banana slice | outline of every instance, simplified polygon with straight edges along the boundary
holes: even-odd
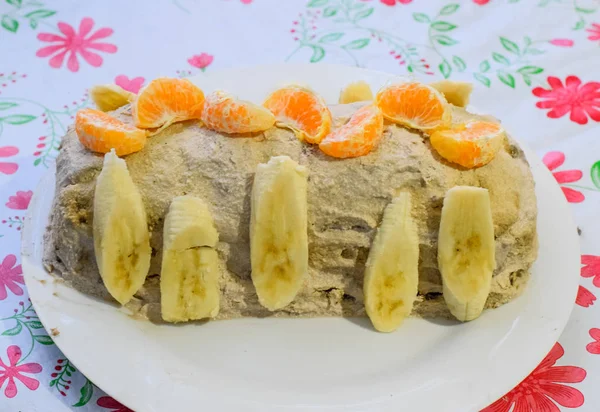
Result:
[[[429,85],[443,94],[448,102],[455,106],[461,107],[465,107],[468,105],[473,87],[472,83],[459,81],[443,80],[429,84]]]
[[[403,192],[385,209],[382,222],[375,237],[367,260],[363,287],[366,311],[376,329],[381,332],[391,332],[398,328],[411,311],[418,292],[418,275],[419,245],[417,225],[412,216],[412,208],[411,193]]]
[[[358,81],[349,84],[341,91],[339,99],[339,104],[344,104],[357,102],[364,101],[373,101],[373,94],[371,89],[369,85],[364,81]]]
[[[218,234],[207,206],[201,199],[191,196],[181,196],[173,199],[166,217],[163,233],[163,255],[160,284],[161,292],[161,308],[163,320],[171,322],[179,322],[214,317],[218,314],[220,298],[218,254],[214,249],[218,241]]]
[[[260,302],[263,306],[272,311],[285,307],[293,300],[302,286],[308,267],[307,210],[307,170],[286,156],[279,156],[270,158],[268,163],[258,165],[255,175],[251,201],[251,216],[250,231],[252,278]]]
[[[93,228],[94,246],[96,259],[102,279],[109,293],[121,304],[127,303],[143,284],[149,269],[151,254],[145,208],[140,193],[131,178],[125,162],[116,155],[114,149],[105,155],[103,168],[97,179],[94,198],[94,211]]]
[[[438,265],[442,276],[443,286],[443,295],[450,311],[459,321],[468,321],[479,317],[483,309],[490,291],[492,275],[495,265],[495,251],[494,230],[491,211],[489,194],[487,189],[465,186],[459,186],[449,189],[444,200],[439,231],[438,246]]]
[[[104,85],[99,85],[95,86],[90,89],[90,96],[98,108],[100,110],[104,112],[115,110],[129,103],[134,100],[135,96],[136,95],[123,89],[119,86],[112,84],[106,84]]]

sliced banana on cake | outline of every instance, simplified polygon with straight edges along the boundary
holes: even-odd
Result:
[[[104,112],[115,110],[133,101],[136,95],[124,89],[117,85],[111,84],[106,84],[100,85],[93,86],[90,90],[90,96],[98,108],[100,110]]]
[[[220,299],[218,254],[214,249],[218,241],[218,234],[208,207],[201,199],[190,195],[178,197],[173,199],[166,217],[163,232],[163,253],[160,283],[161,295],[161,308],[163,320],[171,322],[180,322],[217,316],[219,309]]]
[[[488,190],[481,188],[465,186],[458,186],[448,190],[444,200],[439,231],[438,246],[438,265],[442,276],[443,286],[443,295],[450,311],[459,321],[469,321],[479,317],[484,307],[490,291],[492,275],[495,265],[495,249],[494,230]]]
[[[418,290],[418,275],[419,245],[417,224],[412,216],[412,208],[411,193],[403,192],[385,209],[383,219],[374,240],[367,260],[363,287],[366,311],[374,326],[379,332],[390,332],[395,330],[411,312]]]
[[[363,101],[373,101],[373,94],[369,84],[364,81],[357,81],[347,85],[341,92],[339,98],[339,104],[346,104]]]
[[[263,306],[272,311],[285,307],[293,300],[302,286],[308,267],[307,210],[307,170],[286,156],[279,156],[270,158],[268,163],[258,165],[255,176],[251,200],[251,212],[250,235],[252,278],[260,302]]]
[[[114,149],[105,155],[103,168],[97,179],[93,206],[94,210],[93,227],[94,246],[96,259],[101,276],[108,291],[119,303],[126,304],[144,283],[149,269],[151,253],[145,208],[140,193],[131,178],[125,162],[116,155]]]

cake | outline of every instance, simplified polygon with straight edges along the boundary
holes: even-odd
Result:
[[[363,295],[363,278],[369,250],[385,208],[401,190],[412,194],[419,241],[418,292],[411,315],[428,318],[452,318],[445,304],[437,256],[438,229],[445,194],[451,187],[462,185],[488,188],[494,227],[496,264],[486,308],[495,308],[512,300],[520,294],[528,281],[531,267],[537,256],[536,203],[533,178],[526,157],[517,143],[509,136],[491,162],[482,167],[468,169],[452,164],[440,157],[422,133],[393,123],[386,123],[379,146],[366,155],[349,159],[339,159],[327,156],[316,147],[301,142],[292,131],[276,127],[239,139],[202,127],[196,120],[174,123],[148,139],[144,149],[124,157],[132,179],[139,190],[146,210],[152,255],[149,272],[145,282],[127,305],[133,310],[153,321],[161,321],[160,284],[164,221],[171,202],[177,196],[192,195],[203,199],[212,214],[219,236],[217,247],[220,265],[219,283],[221,299],[218,319],[245,317],[308,317],[329,316],[366,317]],[[287,156],[306,168],[308,175],[308,273],[295,299],[282,309],[272,312],[261,305],[251,279],[250,244],[250,205],[253,177],[257,166],[275,156]],[[103,166],[103,155],[86,150],[78,139],[74,128],[70,128],[62,142],[56,166],[56,194],[45,239],[45,265],[79,291],[110,301],[114,301],[104,285],[96,263],[93,234],[93,209],[95,181]],[[333,128],[340,127],[363,103],[331,105]],[[451,106],[454,120],[491,119],[472,114],[460,107]],[[110,114],[131,124],[131,108],[127,105]]]

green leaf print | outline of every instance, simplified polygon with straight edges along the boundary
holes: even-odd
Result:
[[[41,10],[36,10],[25,14],[25,17],[30,18],[37,19],[49,17],[57,13],[56,12],[56,11],[40,9]]]
[[[453,56],[452,60],[454,64],[458,71],[463,72],[466,68],[466,64],[463,59],[457,56]]]
[[[457,26],[453,24],[447,22],[441,21],[437,21],[433,23],[432,23],[431,27],[435,30],[437,31],[444,32],[450,31],[456,28]]]
[[[584,28],[585,24],[585,20],[581,19],[574,25],[573,30],[580,30]]]
[[[598,161],[592,165],[590,172],[591,178],[591,179],[593,183],[596,188],[600,189],[600,161]]]
[[[355,22],[366,18],[371,15],[374,11],[374,8],[370,8],[365,10],[360,11],[354,15],[353,20]]]
[[[358,39],[351,42],[342,46],[343,48],[348,49],[361,49],[365,47],[369,44],[370,40],[371,39],[365,38],[361,39]]]
[[[595,9],[588,9],[580,7],[576,7],[575,10],[578,12],[588,14],[592,14],[597,10]]]
[[[36,119],[36,116],[28,115],[12,115],[10,116],[4,117],[0,117],[0,123],[6,123],[14,125],[21,125],[32,121]]]
[[[76,403],[71,406],[76,407],[80,407],[85,405],[91,400],[93,393],[93,385],[90,380],[86,378],[86,382],[84,385],[80,390],[80,398],[77,403]]]
[[[42,344],[45,345],[50,345],[54,344],[53,340],[49,337],[51,336],[43,335],[34,335],[33,337],[37,342]]]
[[[503,55],[499,53],[495,52],[493,52],[492,55],[493,60],[494,60],[499,63],[506,65],[510,65],[510,61]]]
[[[455,40],[446,35],[434,35],[432,38],[439,44],[445,46],[451,46],[456,44],[459,43]]]
[[[340,38],[344,36],[344,33],[338,32],[336,33],[331,33],[324,36],[319,39],[319,42],[324,43],[326,43],[336,41],[340,39]]]
[[[26,323],[30,328],[35,329],[43,329],[43,326],[41,322],[39,321],[27,321]]]
[[[504,37],[500,37],[500,40],[502,45],[505,49],[511,53],[518,55],[520,55],[520,50],[517,44]]]
[[[479,68],[480,71],[483,72],[487,72],[489,71],[491,67],[489,62],[486,60],[484,60],[484,61],[480,63]]]
[[[325,6],[328,2],[330,0],[312,0],[308,3],[307,7],[320,7]]]
[[[449,78],[452,71],[452,69],[448,61],[446,60],[445,60],[439,65],[439,69],[442,74],[446,79]]]
[[[29,23],[31,28],[34,29],[36,29],[38,26],[38,21],[34,19],[30,19]]]
[[[459,4],[451,4],[444,6],[441,10],[439,14],[442,15],[449,15],[455,13],[459,8],[460,7]]]
[[[14,336],[19,334],[22,330],[22,326],[21,322],[17,322],[16,326],[7,330],[5,330],[2,334],[2,336]]]
[[[2,110],[6,110],[11,108],[19,106],[18,105],[18,104],[10,102],[0,102],[0,111]]]
[[[15,19],[7,15],[3,15],[0,24],[3,28],[13,33],[17,33],[15,32],[17,31],[19,26],[19,22]]]
[[[543,70],[543,69],[539,67],[535,66],[525,66],[521,68],[516,71],[522,74],[538,74],[544,71]]]
[[[323,14],[324,17],[331,17],[336,15],[338,10],[338,8],[336,7],[328,7],[324,9]]]
[[[479,73],[473,73],[473,76],[481,83],[488,87],[490,87],[491,83],[491,80],[487,77],[486,76]]]
[[[413,19],[418,22],[425,23],[430,23],[430,19],[426,14],[422,13],[413,13]]]
[[[513,88],[515,87],[515,79],[513,75],[509,73],[499,72],[498,72],[497,76],[503,83]]]
[[[322,47],[314,45],[310,45],[313,51],[313,53],[310,60],[311,63],[315,63],[318,62],[323,59],[325,55],[325,51]]]
[[[20,8],[22,4],[22,0],[6,0],[7,3],[13,6]]]

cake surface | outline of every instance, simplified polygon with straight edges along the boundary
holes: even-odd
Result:
[[[419,227],[419,294],[413,310],[415,316],[451,318],[442,295],[442,285],[437,263],[437,236],[444,195],[452,186],[465,185],[487,188],[490,195],[496,242],[496,267],[486,308],[496,307],[518,296],[527,282],[530,268],[537,255],[536,219],[537,211],[533,178],[524,154],[514,141],[508,137],[505,146],[487,166],[469,170],[450,165],[432,150],[427,140],[418,133],[387,123],[379,147],[366,156],[344,160],[328,157],[317,148],[301,143],[291,131],[273,128],[254,137],[232,137],[207,130],[194,121],[175,124],[150,139],[143,151],[125,157],[131,176],[141,193],[147,214],[153,252],[150,270],[145,283],[129,305],[154,321],[160,319],[160,273],[164,219],[172,198],[186,194],[200,197],[209,205],[219,234],[218,250],[221,267],[221,304],[218,319],[248,316],[365,316],[362,287],[365,262],[384,209],[401,190],[409,190],[413,195],[414,215]],[[250,275],[249,229],[252,182],[256,165],[278,155],[287,155],[308,169],[308,219],[309,269],[304,286],[291,304],[275,313],[260,306]],[[104,286],[96,265],[92,235],[94,182],[102,167],[102,156],[87,151],[71,129],[63,140],[57,163],[56,197],[45,242],[45,264],[82,292],[112,301]],[[335,125],[343,124],[360,104],[332,106]],[[453,107],[453,118],[466,119],[478,117]],[[114,114],[127,120],[127,107]]]

